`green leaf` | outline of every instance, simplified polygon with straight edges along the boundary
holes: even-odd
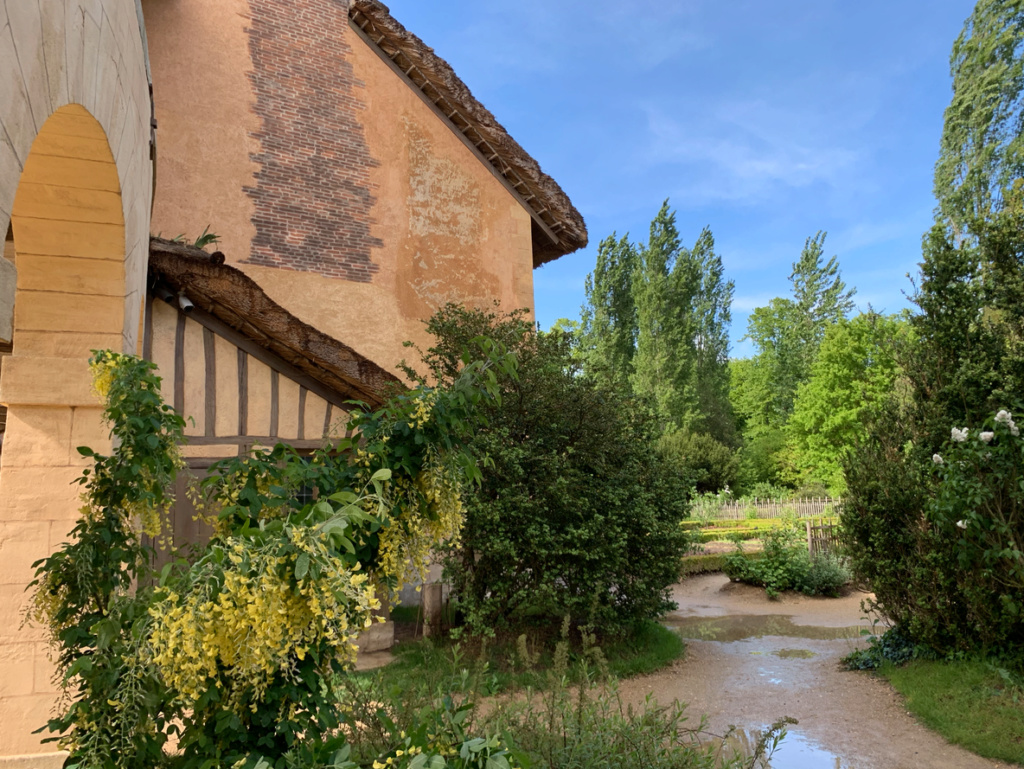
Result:
[[[304,579],[308,573],[310,562],[310,558],[308,553],[301,553],[296,560],[294,572],[296,579]]]
[[[384,481],[392,479],[392,473],[391,469],[387,468],[383,468],[376,471],[371,477],[371,481]]]

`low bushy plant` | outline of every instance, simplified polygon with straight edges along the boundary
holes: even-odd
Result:
[[[738,548],[736,553],[726,555],[724,572],[734,580],[757,586],[764,587],[769,597],[774,598],[784,591],[791,590],[813,595],[837,596],[842,587],[850,581],[850,573],[841,558],[832,554],[821,554],[811,559],[798,529],[792,525],[783,525],[763,533],[764,548],[758,560],[747,559],[742,551],[741,539],[736,540]]]
[[[810,565],[801,590],[810,595],[819,595],[831,597],[837,597],[845,586],[850,583],[852,576],[844,558],[832,553],[825,552],[814,556],[810,561]]]
[[[856,650],[843,659],[843,664],[850,670],[874,670],[886,663],[902,665],[914,659],[936,659],[934,651],[915,642],[896,627],[890,627],[883,634],[868,637],[868,648]]]

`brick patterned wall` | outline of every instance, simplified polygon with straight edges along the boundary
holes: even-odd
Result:
[[[364,84],[355,78],[350,56],[347,0],[251,0],[250,53],[253,65],[250,77],[256,97],[255,109],[262,123],[261,131],[251,134],[261,147],[251,158],[260,165],[254,185],[245,189],[255,206],[253,221],[256,231],[247,263],[318,273],[324,276],[368,283],[379,268],[371,259],[371,249],[384,245],[370,231],[371,211],[375,201],[369,171],[380,164],[370,155],[359,113],[365,108],[359,94]]]

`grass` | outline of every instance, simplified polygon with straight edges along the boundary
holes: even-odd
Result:
[[[529,652],[538,656],[535,665],[523,665],[518,655],[516,639],[483,643],[473,638],[460,641],[423,639],[398,644],[392,650],[397,660],[378,671],[387,684],[404,688],[415,687],[421,680],[458,679],[465,670],[479,666],[481,661],[486,661],[488,667],[485,684],[488,695],[529,687],[540,688],[546,684],[546,672],[552,664],[553,644],[538,649],[533,641],[528,642]],[[669,665],[685,654],[685,645],[677,633],[653,621],[647,621],[638,626],[631,634],[620,639],[608,639],[600,644],[610,673],[617,678],[627,678],[652,673]]]
[[[906,699],[907,708],[929,727],[938,732],[948,740],[984,757],[1024,765],[1024,687],[1008,682],[994,666],[981,662],[916,661],[899,668],[888,663],[878,670]]]

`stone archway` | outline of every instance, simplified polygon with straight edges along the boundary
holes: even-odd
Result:
[[[150,101],[144,38],[136,0],[41,0],[0,6],[0,71],[15,75],[0,82],[0,232],[13,234],[0,269],[0,312],[13,330],[13,351],[0,366],[0,402],[9,409],[0,462],[0,767],[61,765],[61,758],[31,733],[46,722],[55,700],[45,639],[38,629],[21,627],[33,562],[52,551],[72,527],[79,505],[73,481],[83,469],[75,447],[108,443],[86,365],[91,349],[103,347],[136,352],[148,246],[153,170],[150,154]]]

